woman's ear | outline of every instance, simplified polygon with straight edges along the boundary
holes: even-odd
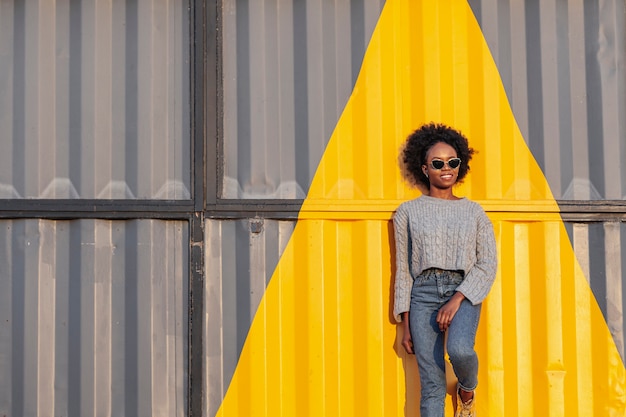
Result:
[[[428,174],[427,167],[426,165],[422,165],[422,170],[425,176],[428,178]]]

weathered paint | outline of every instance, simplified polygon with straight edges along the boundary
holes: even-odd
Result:
[[[483,415],[557,416],[624,415],[626,408],[624,365],[570,243],[550,188],[517,127],[498,73],[481,32],[466,1],[439,2],[397,0],[387,2],[366,53],[359,78],[320,163],[293,234],[257,310],[236,369],[218,415],[300,416],[307,415],[417,415],[416,371],[412,357],[406,357],[398,343],[399,333],[390,315],[393,281],[393,249],[390,219],[394,208],[402,201],[419,194],[404,183],[396,163],[399,146],[409,132],[423,122],[435,120],[460,128],[479,152],[472,164],[472,174],[456,192],[483,203],[494,223],[499,250],[500,264],[496,283],[485,304],[477,345],[481,361],[478,412]]]

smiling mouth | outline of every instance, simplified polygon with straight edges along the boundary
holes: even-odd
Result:
[[[453,178],[453,175],[451,174],[445,174],[440,176],[442,177],[440,178],[445,179],[449,179]]]

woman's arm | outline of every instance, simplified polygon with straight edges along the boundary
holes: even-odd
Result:
[[[409,320],[409,313],[404,311],[401,315],[402,319],[402,323],[403,333],[402,341],[401,343],[404,348],[408,354],[414,354],[412,339],[410,331]]]
[[[401,314],[409,311],[410,305],[410,298],[412,283],[410,272],[410,233],[409,228],[408,215],[401,205],[394,215],[393,219],[396,257],[396,270],[394,288],[394,316],[397,322],[402,322]]]
[[[492,223],[483,211],[478,220],[476,243],[476,261],[474,265],[470,270],[466,272],[464,280],[456,290],[460,292],[474,305],[481,303],[487,295],[490,290],[495,278],[497,270],[497,255],[495,237]]]

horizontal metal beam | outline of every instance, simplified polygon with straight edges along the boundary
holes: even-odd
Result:
[[[142,218],[183,219],[188,219],[194,211],[194,203],[190,200],[113,200],[53,199],[1,199],[0,204],[0,218],[4,219],[17,218],[37,218],[60,219],[89,218],[125,219]]]
[[[288,220],[297,219],[304,200],[300,199],[296,200],[273,200],[269,199],[259,200],[243,200],[220,200],[216,203],[208,205],[205,212],[207,218],[216,219],[225,219],[244,218],[259,217],[275,219],[284,219]]]
[[[626,213],[626,200],[556,200],[562,213],[576,212],[579,213]]]
[[[626,222],[626,213],[605,212],[601,213],[579,212],[561,212],[561,217],[564,221],[571,222],[579,222],[583,223],[598,222]]]
[[[622,222],[626,221],[626,201],[618,200],[609,200],[577,201],[569,200],[567,201],[558,201],[561,216],[564,221],[575,222],[606,222],[615,221]]]
[[[0,204],[0,218],[38,218],[61,219],[88,218],[125,219],[142,218],[175,219],[188,219],[197,211],[192,200],[127,200],[79,199],[1,199]],[[294,220],[300,216],[317,217],[327,215],[334,219],[339,212],[384,212],[389,219],[399,202],[359,200],[332,201],[318,200],[309,202],[303,210],[304,200],[240,199],[238,200],[219,200],[215,203],[207,205],[204,212],[206,218],[217,219],[231,219],[260,217],[274,219]],[[626,221],[626,201],[617,200],[576,201],[557,201],[558,208],[554,206],[548,211],[559,214],[566,221]],[[508,208],[503,211],[526,213],[547,211],[542,205],[520,201],[515,204],[504,203]],[[487,211],[499,212],[503,210],[498,201],[483,201]]]

